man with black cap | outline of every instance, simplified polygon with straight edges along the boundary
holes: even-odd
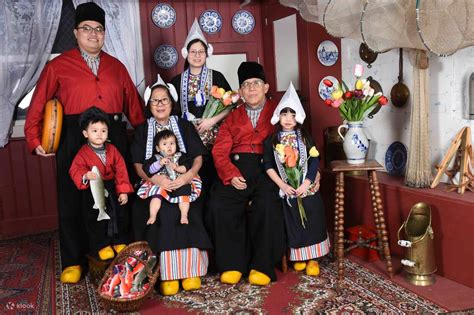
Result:
[[[76,10],[74,34],[77,40],[78,48],[67,51],[47,64],[43,70],[38,82],[28,110],[25,126],[25,134],[29,151],[46,158],[55,154],[47,154],[41,144],[41,125],[44,114],[44,106],[49,99],[57,98],[63,106],[62,136],[56,156],[57,172],[57,192],[59,216],[59,232],[63,272],[60,279],[64,283],[76,283],[80,280],[87,251],[87,239],[81,213],[81,196],[68,174],[72,161],[84,141],[78,121],[80,114],[93,105],[107,113],[111,122],[109,138],[125,158],[127,149],[125,124],[121,121],[124,112],[133,126],[137,126],[144,121],[143,106],[136,88],[123,64],[115,58],[102,51],[105,35],[105,11],[95,3],[89,2],[77,6]],[[115,248],[116,252],[122,248]]]
[[[238,71],[240,94],[245,100],[245,105],[239,107],[228,116],[220,128],[212,152],[219,178],[212,190],[209,205],[212,234],[214,239],[217,268],[221,274],[221,283],[237,284],[243,275],[249,275],[249,282],[254,285],[266,285],[277,279],[274,268],[285,252],[285,235],[282,210],[277,187],[266,174],[262,164],[263,140],[274,131],[270,121],[276,104],[265,97],[270,85],[266,83],[263,67],[255,62],[243,62],[239,67]]]

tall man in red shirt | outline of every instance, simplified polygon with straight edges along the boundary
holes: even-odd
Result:
[[[90,2],[79,5],[76,9],[74,34],[77,40],[78,47],[65,52],[46,65],[39,79],[26,117],[25,132],[28,148],[32,152],[44,157],[51,156],[55,154],[46,154],[40,140],[44,106],[48,100],[56,98],[62,103],[64,112],[61,141],[56,155],[60,245],[63,271],[60,278],[63,283],[77,283],[80,279],[87,249],[87,238],[81,217],[81,196],[68,174],[72,161],[84,141],[78,121],[79,114],[94,105],[108,113],[111,122],[109,138],[124,156],[127,157],[126,128],[122,120],[123,112],[134,127],[144,122],[143,106],[137,91],[124,65],[115,58],[102,51],[105,35],[105,12],[95,3]]]
[[[265,76],[262,66],[255,62],[244,62],[239,66],[238,73],[241,95],[245,100],[245,104],[239,107],[228,116],[220,128],[212,152],[219,178],[212,190],[209,204],[211,232],[214,240],[217,267],[221,275],[221,282],[232,284],[239,282],[242,275],[249,275],[249,283],[256,285],[266,285],[276,278],[274,267],[284,254],[285,248],[285,235],[282,209],[278,193],[278,188],[267,175],[262,165],[263,140],[274,132],[270,121],[276,104],[266,98],[269,86],[265,81]]]

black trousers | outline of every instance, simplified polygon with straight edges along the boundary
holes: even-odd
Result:
[[[253,269],[265,273],[275,282],[276,278],[274,267],[281,259],[286,249],[284,221],[281,203],[278,194],[278,188],[264,172],[261,161],[261,155],[245,153],[231,156],[233,162],[239,169],[246,180],[247,188],[243,190],[237,190],[231,185],[225,185],[220,181],[216,182],[211,192],[209,207],[212,223],[214,245],[217,268],[219,272],[234,270],[239,271],[246,275]]]
[[[109,194],[106,198],[106,212],[112,219],[97,221],[99,210],[93,209],[94,201],[90,189],[81,191],[83,204],[82,211],[82,218],[87,232],[89,248],[89,255],[98,257],[98,251],[103,248],[110,245],[127,244],[130,242],[129,211],[129,204],[120,205],[118,201],[118,196],[115,191],[115,184],[113,180],[103,182]]]
[[[74,158],[81,146],[86,142],[79,125],[79,115],[65,115],[63,119],[62,133],[59,147],[56,156],[57,188],[57,194],[59,218],[59,234],[62,264],[63,268],[74,265],[86,265],[86,261],[85,256],[89,251],[88,239],[82,215],[82,197],[81,193],[74,184],[69,175],[69,169]],[[122,114],[108,114],[111,125],[109,131],[109,138],[122,154],[125,158],[127,150],[126,126],[122,121]]]

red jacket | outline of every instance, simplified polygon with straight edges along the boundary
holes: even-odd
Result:
[[[107,113],[125,113],[131,124],[135,127],[144,122],[143,104],[136,88],[125,67],[120,61],[104,52],[100,52],[100,63],[97,78],[91,71],[82,57],[79,49],[75,48],[64,53],[46,64],[39,79],[28,110],[24,129],[28,147],[31,153],[41,142],[41,130],[45,103],[55,97],[63,104],[64,115],[79,114],[93,105],[97,106]]]
[[[73,181],[79,190],[83,190],[88,189],[90,183],[84,184],[82,180],[84,175],[91,170],[94,165],[98,168],[103,179],[104,180],[115,180],[116,194],[127,193],[131,193],[134,191],[133,187],[130,183],[127,170],[126,165],[122,156],[114,145],[106,143],[106,165],[104,165],[98,156],[87,144],[82,146],[78,153],[76,155],[70,167],[69,173]]]
[[[250,153],[263,154],[263,140],[274,132],[274,126],[269,122],[277,105],[272,100],[267,100],[261,113],[255,129],[254,129],[248,116],[244,105],[240,106],[229,115],[224,121],[220,128],[214,145],[212,151],[215,165],[218,175],[224,184],[228,185],[233,177],[238,177],[242,176],[239,170],[231,161],[230,153]]]

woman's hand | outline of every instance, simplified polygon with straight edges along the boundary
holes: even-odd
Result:
[[[159,186],[167,191],[172,191],[172,188],[170,187],[171,181],[167,176],[163,175],[155,175],[149,179],[154,184],[158,186]]]
[[[205,118],[200,120],[198,124],[197,129],[198,133],[201,134],[206,131],[210,129],[214,126],[216,122],[214,119],[214,117],[210,118]]]
[[[186,172],[177,178],[173,181],[171,181],[169,187],[171,190],[175,190],[187,184],[190,184],[192,180],[192,173],[190,172]]]
[[[293,187],[288,184],[283,182],[283,183],[280,187],[280,189],[286,194],[284,195],[290,196],[294,196],[296,192],[296,191]]]
[[[40,156],[45,157],[55,156],[55,153],[48,153],[50,154],[46,153],[46,152],[42,146],[43,145],[38,145],[35,149],[35,153]]]

